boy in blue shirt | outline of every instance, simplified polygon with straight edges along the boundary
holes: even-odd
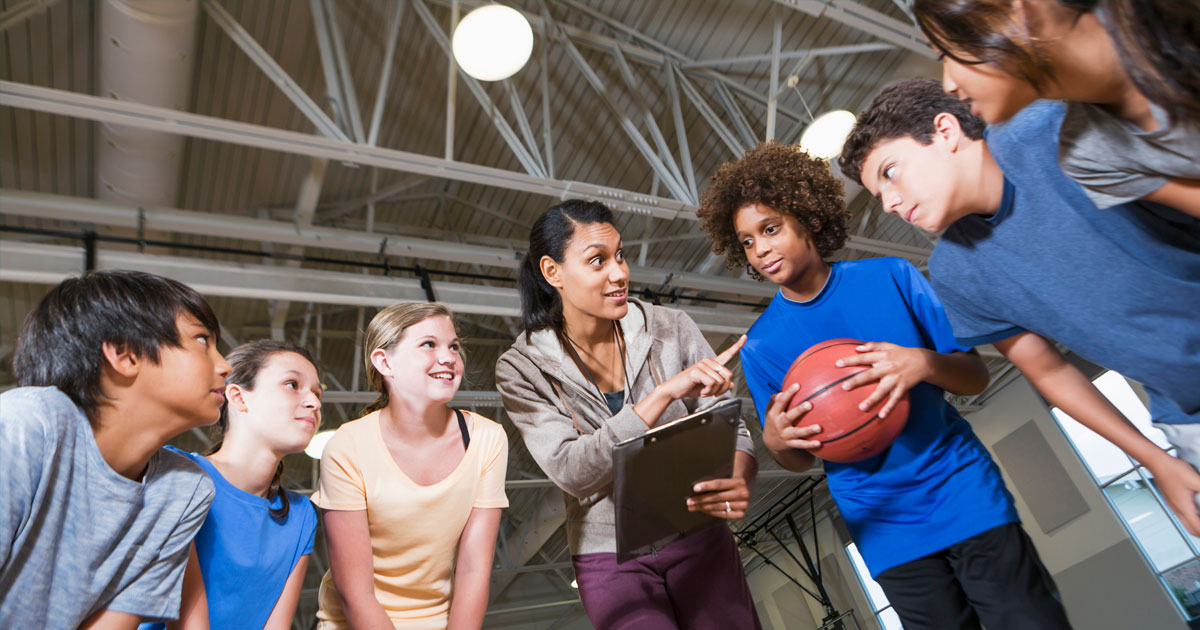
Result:
[[[1137,201],[1100,210],[1058,167],[1058,137],[1065,111],[1060,103],[1043,102],[1030,105],[1005,124],[989,128],[955,97],[946,95],[935,81],[912,79],[886,88],[860,118],[839,161],[844,173],[858,180],[882,201],[883,209],[928,232],[944,232],[929,261],[930,275],[961,345],[994,344],[1029,380],[1049,402],[1125,451],[1149,470],[1171,509],[1193,535],[1200,535],[1200,520],[1195,502],[1200,481],[1200,399],[1200,231],[1195,220],[1169,208]],[[1149,396],[1151,416],[1183,458],[1175,459],[1144,436],[1049,341],[1058,341],[1083,358],[1143,383]]]
[[[70,278],[53,288],[26,319],[18,340],[13,365],[20,387],[0,394],[0,619],[0,628],[135,628],[142,618],[171,619],[178,617],[181,584],[191,542],[206,514],[214,492],[209,476],[185,457],[161,447],[180,432],[217,421],[230,368],[217,350],[218,323],[210,307],[195,291],[181,283],[144,273],[111,271]]]
[[[880,455],[855,463],[824,463],[830,491],[867,565],[908,630],[964,628],[998,630],[1068,629],[1065,613],[1050,592],[1035,550],[1022,529],[1000,472],[967,423],[944,399],[944,392],[971,394],[984,390],[989,376],[979,355],[955,342],[937,296],[911,263],[893,257],[829,263],[824,259],[841,248],[847,237],[842,188],[825,163],[792,148],[770,142],[748,152],[740,161],[720,167],[701,203],[699,217],[716,253],[725,255],[728,263],[780,285],[780,290],[747,334],[741,354],[743,371],[763,427],[764,442],[781,465],[796,472],[810,468],[816,459],[809,450],[820,445],[820,426],[803,424],[810,402],[787,411],[796,387],[780,392],[785,373],[798,355],[815,343],[834,338],[854,338],[866,341],[845,364],[871,366],[843,384],[846,389],[878,383],[863,407],[885,416],[907,391],[911,406],[906,426],[894,443]]]

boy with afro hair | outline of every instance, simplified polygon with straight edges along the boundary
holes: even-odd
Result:
[[[907,391],[911,408],[906,426],[893,444],[879,455],[854,463],[824,462],[830,491],[867,565],[908,630],[962,628],[1030,630],[1069,628],[1062,606],[1053,597],[1035,550],[1023,530],[998,468],[966,422],[944,398],[945,391],[964,396],[982,391],[988,382],[987,369],[977,354],[956,342],[934,291],[913,265],[897,258],[829,262],[848,237],[841,185],[826,163],[791,147],[768,142],[751,150],[739,161],[721,166],[704,195],[698,215],[716,254],[725,256],[728,265],[779,285],[780,290],[749,331],[739,357],[763,428],[764,442],[782,467],[801,472],[815,464],[811,449],[821,446],[821,427],[803,422],[813,403],[807,401],[788,411],[796,386],[781,392],[784,375],[797,356],[810,346],[834,338],[862,339],[857,355],[841,364],[870,366],[841,385],[846,389],[874,384],[874,391],[862,405],[884,418]]]

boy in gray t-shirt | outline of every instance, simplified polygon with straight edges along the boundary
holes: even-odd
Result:
[[[0,395],[0,591],[0,628],[135,628],[143,618],[172,619],[178,616],[182,579],[192,538],[204,519],[214,493],[211,480],[193,463],[160,447],[176,434],[217,420],[229,367],[215,347],[218,325],[212,310],[195,291],[178,282],[139,272],[97,272],[66,280],[52,289],[26,320],[17,343],[14,366],[20,387]]]

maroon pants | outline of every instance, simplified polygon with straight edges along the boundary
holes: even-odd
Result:
[[[760,626],[733,536],[725,523],[718,523],[673,542],[654,553],[619,562],[615,553],[596,553],[573,556],[573,562],[580,596],[588,618],[596,630],[760,630]]]

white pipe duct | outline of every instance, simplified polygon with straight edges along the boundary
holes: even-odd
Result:
[[[194,0],[103,0],[100,4],[98,27],[98,88],[100,96],[185,111],[189,101],[200,4]],[[96,179],[96,196],[101,199],[140,205],[176,204],[185,138],[178,135],[101,123],[98,128]]]

